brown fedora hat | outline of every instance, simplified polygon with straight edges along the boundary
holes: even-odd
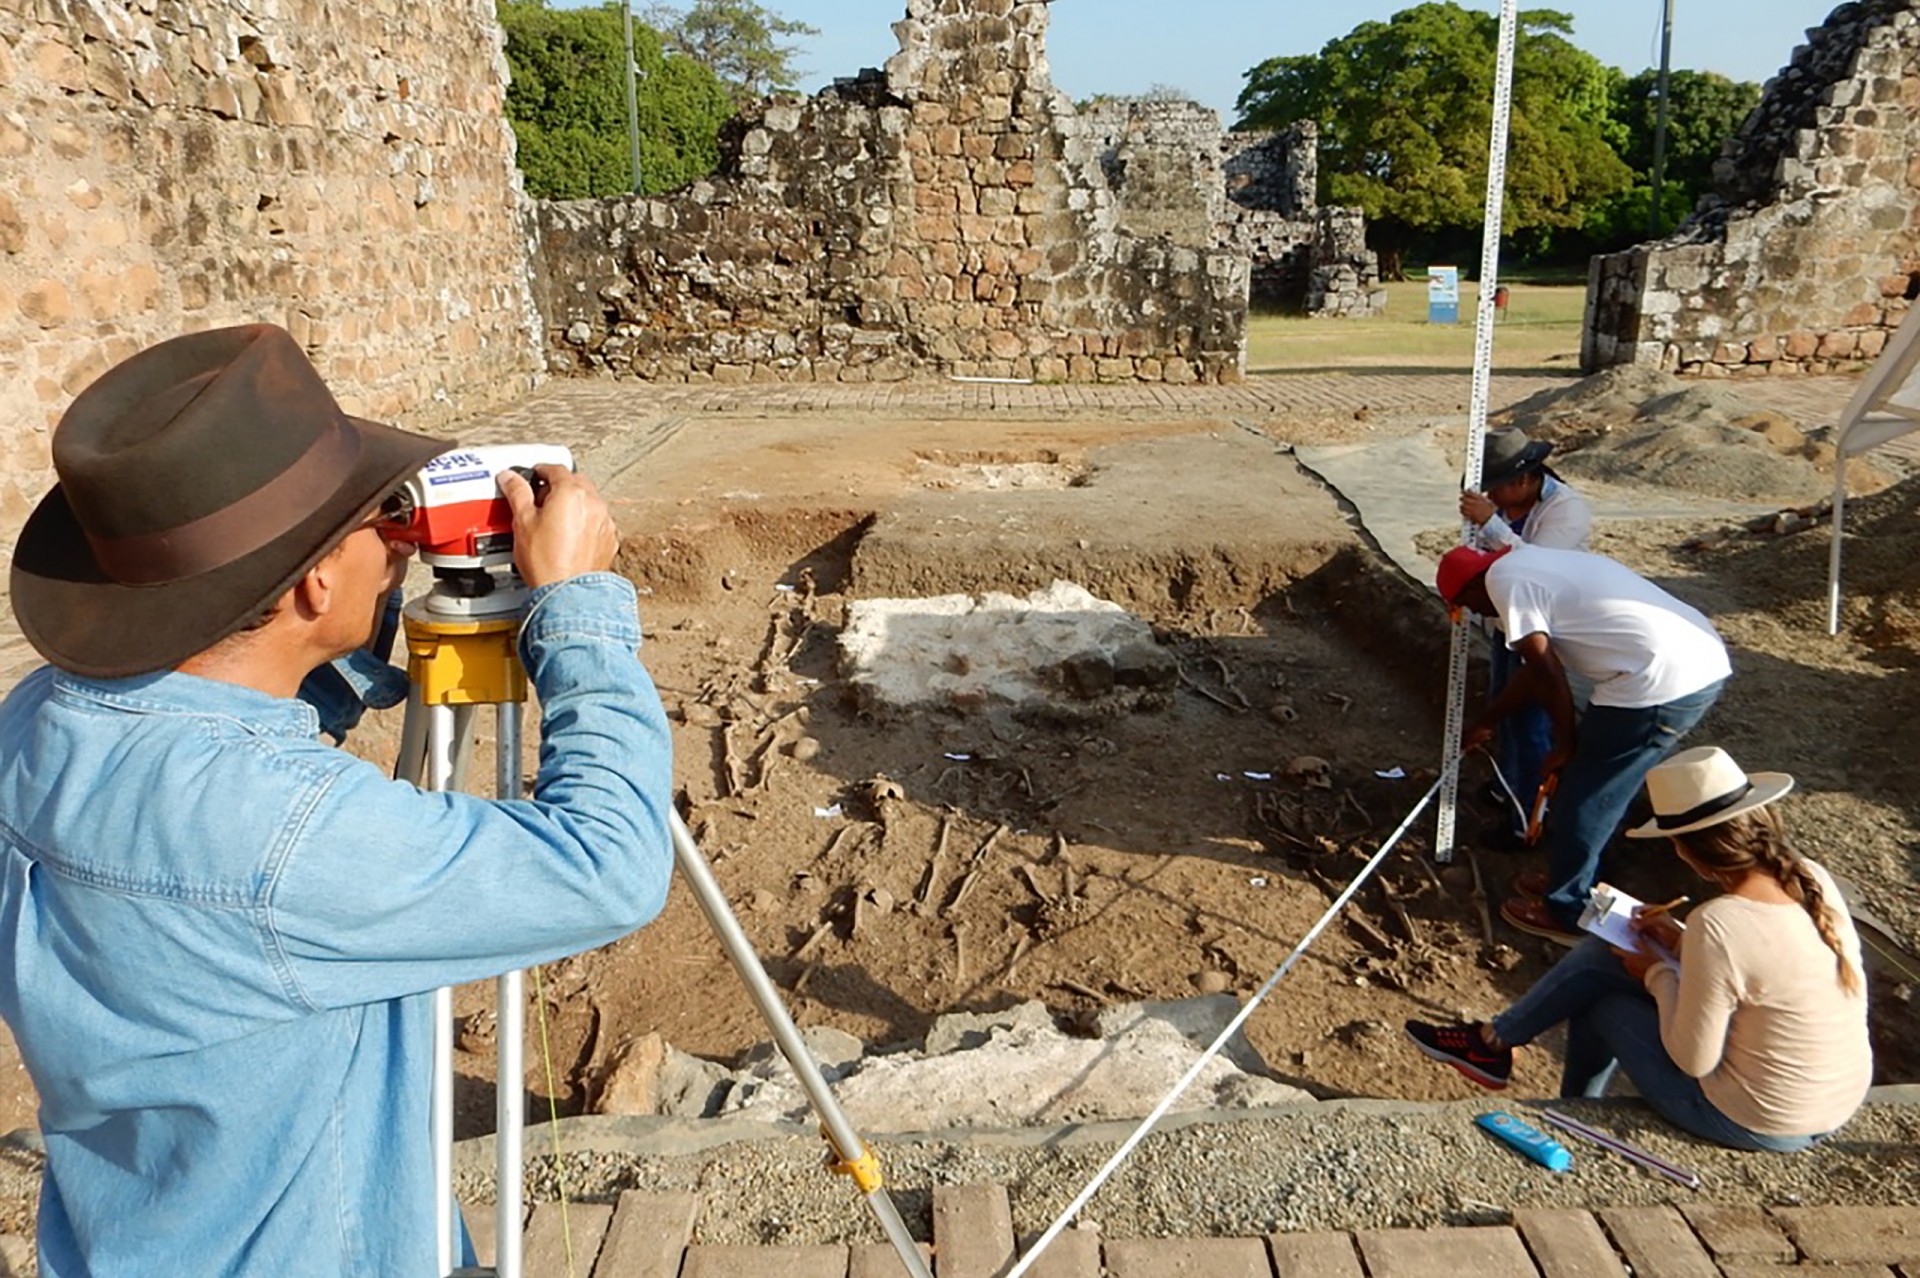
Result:
[[[58,484],[31,514],[18,539],[11,569],[12,603],[23,632],[42,656],[64,669],[94,677],[119,677],[168,669],[253,621],[377,506],[403,478],[451,444],[345,415],[291,335],[276,326],[261,324],[205,331],[162,342],[110,369],[76,398],[53,432],[52,449]]]

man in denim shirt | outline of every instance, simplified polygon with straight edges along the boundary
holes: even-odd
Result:
[[[425,793],[320,742],[315,710],[294,695],[311,671],[368,645],[407,556],[379,527],[382,499],[445,443],[344,416],[290,337],[268,325],[169,340],[112,369],[76,399],[52,438],[58,484],[21,531],[12,571],[12,601],[24,632],[48,661],[0,706],[0,1004],[39,1092],[47,1161],[38,1228],[42,1273],[421,1277],[435,1270],[429,1122],[431,989],[543,962],[620,938],[659,912],[671,870],[669,741],[658,699],[641,664],[634,590],[609,571],[616,537],[607,507],[587,481],[553,468],[544,505],[516,475],[500,479],[514,512],[517,566],[534,592],[517,642],[543,707],[539,772],[530,801]]]

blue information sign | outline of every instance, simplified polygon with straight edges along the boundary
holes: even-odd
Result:
[[[1437,265],[1428,267],[1429,295],[1428,323],[1453,325],[1458,322],[1459,300],[1459,274],[1457,266]]]

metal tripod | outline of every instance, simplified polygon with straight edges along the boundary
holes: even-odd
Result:
[[[395,775],[433,791],[459,788],[470,759],[474,711],[487,704],[496,710],[496,797],[521,798],[520,756],[526,679],[516,654],[519,614],[454,618],[435,613],[426,601],[417,601],[405,610],[411,687]],[[670,808],[669,825],[677,866],[810,1101],[829,1145],[828,1170],[851,1177],[901,1259],[909,1278],[932,1278],[887,1189],[878,1159],[859,1137],[836,1100],[684,821]],[[498,979],[496,1096],[496,1278],[521,1278],[524,1132],[523,973],[514,971]],[[452,990],[435,991],[432,1113],[438,1275],[453,1275],[458,1253],[457,1210],[453,1195]]]

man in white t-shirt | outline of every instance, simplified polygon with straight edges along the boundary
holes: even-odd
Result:
[[[1648,770],[1667,756],[1713,705],[1731,671],[1725,647],[1706,616],[1610,558],[1594,554],[1522,545],[1491,552],[1461,546],[1442,557],[1438,588],[1447,605],[1499,618],[1509,647],[1521,657],[1524,669],[1465,731],[1463,747],[1483,745],[1499,721],[1530,700],[1545,705],[1554,727],[1554,744],[1543,771],[1560,777],[1546,839],[1548,869],[1543,881],[1521,878],[1522,894],[1502,904],[1502,917],[1518,929],[1569,944],[1578,937],[1577,918],[1594,883],[1602,854]],[[1576,735],[1569,671],[1592,682],[1594,692]]]

